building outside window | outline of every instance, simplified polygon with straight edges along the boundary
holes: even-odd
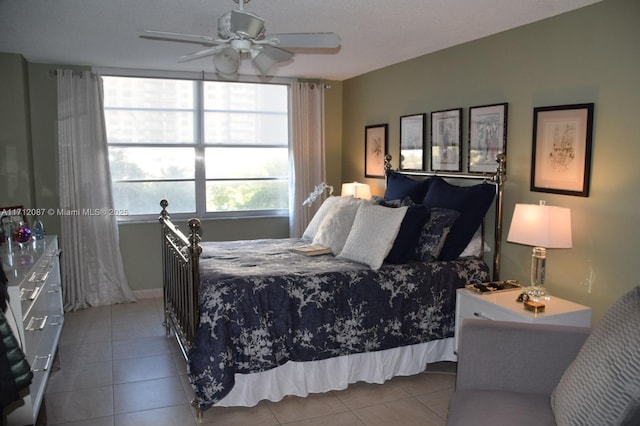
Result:
[[[114,202],[114,208],[128,212],[122,219],[158,217],[159,201],[164,198],[169,201],[171,214],[186,214],[209,217],[288,215],[289,189],[289,92],[287,84],[269,84],[104,76],[104,107]]]

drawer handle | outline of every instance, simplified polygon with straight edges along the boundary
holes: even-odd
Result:
[[[48,324],[54,326],[58,325],[62,325],[64,318],[64,316],[62,315],[53,315],[52,318],[52,322],[51,322]],[[53,318],[57,318],[56,322],[53,322]]]
[[[47,371],[50,367],[51,362],[52,358],[52,354],[51,353],[46,356],[36,356],[34,360],[34,364],[36,363],[35,362],[42,359],[46,359],[46,362],[43,368],[35,368],[31,370],[34,372]]]
[[[494,320],[494,319],[488,316],[483,313],[479,312],[474,312],[473,316],[489,320]]]
[[[45,271],[47,272],[34,272],[28,281],[32,282],[36,282],[40,283],[46,281],[48,277],[50,271]]]
[[[37,286],[33,289],[22,289],[20,295],[20,300],[23,301],[31,300],[31,301],[35,300],[38,296],[42,288],[42,287]],[[31,293],[31,295],[27,297],[24,295],[27,293]]]
[[[61,286],[59,285],[51,285],[52,289],[51,289],[46,292],[51,293],[59,293],[61,288]]]
[[[25,329],[27,331],[39,331],[43,330],[46,326],[48,316],[45,315],[43,318],[34,317],[33,316],[29,322],[29,323]],[[36,321],[40,321],[40,325],[36,328],[34,325]]]

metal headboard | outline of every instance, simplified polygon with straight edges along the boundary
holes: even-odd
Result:
[[[501,248],[502,244],[503,210],[504,194],[504,185],[506,181],[506,154],[498,154],[496,158],[497,166],[495,173],[485,173],[481,174],[450,172],[430,171],[396,170],[393,172],[408,175],[430,177],[438,177],[458,179],[475,180],[494,184],[496,187],[495,212],[494,233],[494,249],[492,271],[492,281],[500,281]],[[391,159],[391,155],[386,155],[384,162],[385,170],[388,171],[392,170]]]

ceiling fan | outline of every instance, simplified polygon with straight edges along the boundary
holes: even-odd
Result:
[[[328,32],[306,33],[265,34],[265,24],[262,18],[252,13],[245,11],[243,6],[251,0],[232,0],[238,4],[239,8],[223,15],[218,19],[217,37],[153,30],[140,30],[142,38],[195,43],[203,44],[210,47],[187,55],[181,56],[178,61],[183,62],[202,58],[208,56],[213,56],[213,62],[217,73],[222,77],[228,79],[236,79],[241,59],[245,57],[251,58],[253,64],[262,75],[266,75],[275,64],[291,60],[294,54],[286,49],[336,49],[340,47],[341,40],[337,34]]]

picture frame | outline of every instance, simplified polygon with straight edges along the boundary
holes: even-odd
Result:
[[[425,160],[424,150],[426,126],[426,112],[419,114],[400,116],[400,170],[424,170]]]
[[[388,124],[365,125],[365,177],[374,178],[385,178],[385,172],[384,161],[388,148]]]
[[[462,108],[431,112],[431,171],[461,171],[462,161],[461,151],[462,131]]]
[[[530,191],[589,197],[593,126],[594,103],[578,104],[541,107],[534,108],[531,176]]]
[[[506,154],[507,144],[507,136],[508,102],[488,105],[478,106],[469,108],[469,134],[468,157],[468,171],[471,173],[495,173],[498,165],[496,161],[497,155],[501,153]]]

